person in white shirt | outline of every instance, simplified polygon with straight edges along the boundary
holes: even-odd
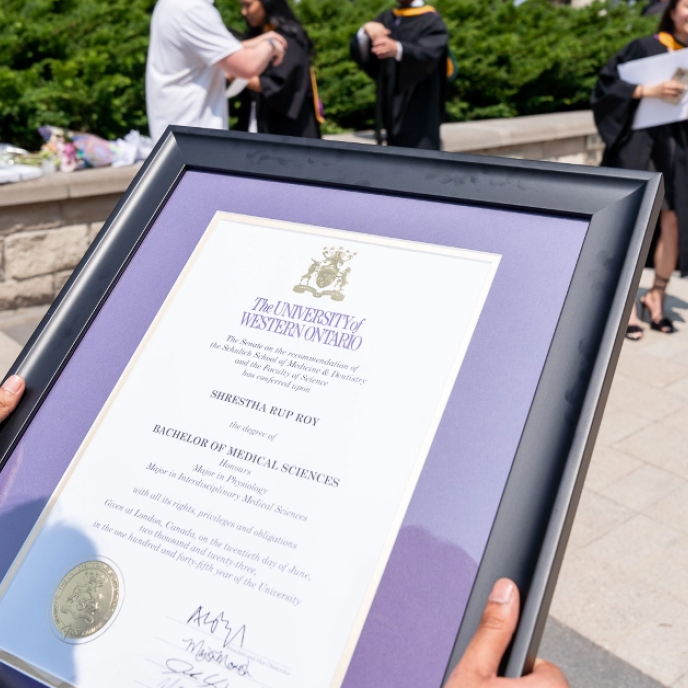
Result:
[[[249,79],[262,73],[270,63],[280,64],[287,44],[283,37],[273,32],[267,32],[251,40],[240,42],[226,28],[212,0],[158,0],[152,14],[150,40],[146,68],[146,104],[151,137],[156,142],[169,124],[228,129],[228,109],[225,89],[227,76]]]

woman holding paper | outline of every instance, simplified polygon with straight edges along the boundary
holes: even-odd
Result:
[[[622,80],[619,74],[619,66],[630,61],[665,54],[688,46],[688,0],[670,0],[662,18],[656,35],[634,40],[618,52],[601,71],[591,99],[596,125],[606,145],[602,165],[628,169],[660,171],[664,176],[666,194],[660,217],[660,232],[654,256],[655,274],[654,284],[641,300],[641,305],[649,314],[651,328],[664,333],[672,333],[676,330],[663,311],[665,291],[672,273],[678,263],[682,277],[688,274],[688,149],[688,128],[685,121],[641,129],[632,129],[636,109],[643,98],[658,98],[670,102],[679,102],[686,91],[685,85],[673,79],[651,84],[633,84]],[[629,339],[638,340],[643,336],[634,304],[626,335]]]

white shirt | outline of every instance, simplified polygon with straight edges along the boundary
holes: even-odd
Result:
[[[146,103],[150,133],[153,140],[157,140],[169,124],[227,129],[228,117],[224,72],[216,63],[242,48],[241,43],[230,34],[212,0],[158,0],[152,13],[150,42],[146,67]]]

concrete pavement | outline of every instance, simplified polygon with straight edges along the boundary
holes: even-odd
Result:
[[[646,330],[642,342],[625,342],[551,610],[541,653],[563,667],[573,688],[688,688],[688,280],[675,279],[670,283],[667,307],[680,332],[670,336]],[[7,370],[47,308],[43,307],[0,312],[0,369]],[[651,284],[652,272],[644,272],[641,293]]]
[[[669,336],[646,329],[644,339],[624,345],[550,613],[558,622],[659,682],[672,688],[688,688],[688,280],[671,279],[666,309],[680,331]],[[652,284],[652,272],[644,271],[640,294]]]

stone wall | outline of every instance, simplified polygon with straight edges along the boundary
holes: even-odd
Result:
[[[446,124],[442,126],[443,149],[447,151],[525,159],[555,161],[576,164],[599,165],[604,147],[598,134],[590,111],[571,112],[529,116],[506,119],[481,120],[472,122]],[[333,140],[374,144],[374,132],[358,132],[327,137]]]
[[[50,303],[61,288],[138,170],[138,166],[124,168],[89,170],[68,174],[59,173],[31,181],[0,186],[0,310]],[[449,151],[584,164],[599,164],[603,147],[596,133],[590,112],[586,111],[443,125],[442,134],[444,149]],[[327,137],[334,140],[374,144],[372,131]]]
[[[0,186],[0,310],[50,303],[62,287],[134,176],[138,166],[129,168],[90,170],[68,174],[58,173],[32,181]]]

